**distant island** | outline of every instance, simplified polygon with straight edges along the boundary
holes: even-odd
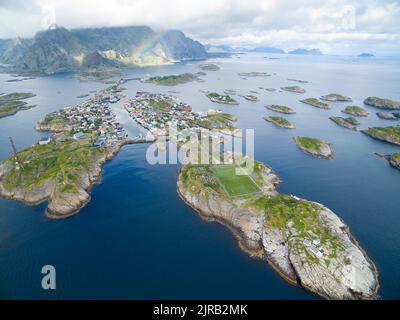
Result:
[[[351,102],[352,100],[352,98],[338,94],[334,93],[330,93],[332,94],[325,95],[320,98],[321,100],[333,102]]]
[[[375,299],[379,285],[377,268],[350,233],[349,229],[336,214],[321,204],[289,195],[281,194],[276,191],[276,186],[280,181],[279,177],[267,166],[259,162],[254,162],[254,170],[250,173],[243,164],[246,160],[237,157],[231,164],[197,165],[185,165],[180,169],[177,185],[178,194],[185,203],[199,213],[203,219],[217,222],[227,226],[238,238],[240,247],[250,255],[265,259],[284,279],[293,284],[297,284],[327,299]]]
[[[287,52],[290,54],[301,55],[321,55],[323,54],[320,49],[305,49],[299,48],[301,49],[297,49],[292,51]]]
[[[332,159],[333,157],[333,151],[330,144],[322,140],[317,139],[308,137],[302,137],[298,136],[293,138],[294,141],[298,147],[300,149],[304,152],[315,157],[318,157],[326,159]]]
[[[284,54],[285,52],[285,51],[279,48],[271,47],[267,47],[267,46],[265,47],[256,47],[250,51],[253,51],[251,52],[267,53],[280,54]]]
[[[286,114],[295,114],[296,112],[291,108],[286,106],[276,105],[268,105],[270,106],[266,106],[266,108],[272,111],[278,112]]]
[[[198,81],[201,80],[197,75],[190,73],[183,73],[185,74],[176,75],[158,76],[152,77],[142,80],[142,82],[158,84],[159,85],[169,86],[173,86],[190,82],[194,81]]]
[[[0,94],[0,118],[6,117],[14,115],[18,112],[23,110],[27,110],[36,106],[32,105],[28,105],[28,103],[22,100],[28,99],[37,96],[32,93],[18,92],[13,93],[5,94]]]
[[[289,92],[296,93],[304,94],[306,91],[306,90],[298,86],[288,86],[286,87],[281,87],[281,90]]]
[[[201,70],[206,71],[216,71],[220,70],[220,67],[215,64],[210,63],[208,64],[201,64],[198,66]]]
[[[363,58],[368,58],[375,57],[375,55],[371,53],[362,53],[358,55],[358,57]]]
[[[328,104],[318,100],[319,99],[313,98],[306,98],[308,99],[300,100],[301,102],[321,109],[325,109],[327,110],[332,108],[328,105]]]
[[[365,130],[361,130],[361,132],[375,139],[398,145],[400,146],[400,126],[391,126],[389,127],[371,127]]]
[[[381,98],[377,97],[368,97],[368,98],[364,100],[364,104],[377,108],[382,109],[396,110],[400,110],[400,102],[397,102],[390,99]]]
[[[216,103],[232,105],[237,105],[240,103],[228,95],[221,95],[217,93],[213,92],[209,93],[206,94],[206,95],[212,102]]]
[[[338,125],[351,130],[356,131],[357,129],[357,127],[356,126],[360,124],[354,117],[342,118],[344,117],[330,117],[329,119],[336,123]]]
[[[266,121],[272,123],[277,126],[282,128],[291,129],[295,129],[295,126],[286,119],[282,117],[276,116],[270,116],[263,119]]]
[[[357,106],[348,106],[343,110],[341,111],[344,113],[349,114],[353,116],[366,117],[369,115],[368,111],[361,107]]]

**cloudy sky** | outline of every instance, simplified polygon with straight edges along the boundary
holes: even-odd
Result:
[[[18,36],[31,37],[37,30],[42,30],[52,23],[69,28],[133,25],[147,25],[157,30],[168,29],[180,29],[193,38],[205,43],[220,44],[228,44],[238,46],[276,46],[287,50],[300,47],[309,48],[319,47],[326,53],[336,54],[347,53],[372,52],[378,54],[393,54],[400,55],[400,0],[276,0],[98,0],[0,0],[0,39]]]

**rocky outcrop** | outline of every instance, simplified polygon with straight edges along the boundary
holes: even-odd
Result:
[[[235,200],[229,199],[215,192],[210,192],[203,189],[199,192],[192,193],[182,180],[182,168],[177,185],[178,193],[182,200],[199,213],[204,218],[210,221],[216,221],[223,224],[232,230],[238,239],[241,248],[251,255],[266,259],[273,268],[290,283],[299,284],[305,288],[323,297],[330,299],[375,299],[379,285],[376,267],[349,232],[349,228],[330,210],[322,205],[313,203],[320,208],[319,213],[319,219],[340,241],[343,251],[335,257],[330,260],[329,264],[323,262],[310,264],[306,263],[304,253],[297,252],[293,242],[301,236],[290,221],[283,230],[269,225],[267,215],[255,208],[248,206],[241,200]],[[274,197],[278,195],[274,187],[279,183],[279,178],[267,167],[263,174],[263,194],[269,197]]]
[[[400,153],[396,153],[398,154],[389,155],[385,156],[386,160],[390,163],[390,165],[399,170],[400,170]]]
[[[320,98],[321,100],[333,102],[351,102],[352,100],[352,98],[338,94],[334,93],[326,95],[325,95]]]
[[[361,132],[375,139],[391,143],[400,146],[400,126],[393,126],[391,127],[373,127],[363,130],[361,130]]]
[[[355,131],[357,130],[356,125],[360,123],[354,121],[357,119],[350,117],[351,118],[335,117],[330,117],[329,119],[336,123],[338,125],[351,130]]]
[[[322,140],[314,139],[306,137],[294,137],[293,139],[299,149],[303,151],[305,153],[315,157],[327,159],[332,159],[334,154],[334,153],[330,144]],[[307,143],[303,143],[303,139],[305,139],[312,140],[310,145]]]

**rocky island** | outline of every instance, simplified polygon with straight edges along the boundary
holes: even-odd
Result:
[[[151,83],[159,85],[170,86],[174,86],[194,81],[198,81],[201,80],[197,75],[190,73],[183,73],[185,74],[175,75],[161,76],[151,77],[147,79],[142,80],[142,82],[149,83]]]
[[[320,98],[321,100],[333,102],[350,102],[353,100],[349,97],[334,93],[326,95],[325,95]]]
[[[346,118],[340,117],[330,117],[329,119],[336,123],[338,125],[351,130],[355,131],[357,130],[356,126],[360,124],[359,123],[356,118],[350,117]]]
[[[214,64],[200,64],[199,67],[201,70],[206,71],[216,71],[220,70],[220,67]]]
[[[306,98],[308,99],[300,100],[301,102],[321,109],[325,109],[327,110],[332,108],[328,105],[328,104],[318,100],[319,99],[313,98]]]
[[[317,139],[308,137],[302,137],[298,136],[293,138],[294,141],[300,150],[301,150],[307,154],[311,155],[315,157],[318,157],[326,159],[332,159],[334,154],[330,144],[322,140]]]
[[[253,95],[243,95],[240,97],[242,97],[247,100],[253,102],[258,102],[259,100],[259,98],[257,96]]]
[[[364,100],[364,104],[377,108],[381,109],[396,110],[400,110],[400,102],[397,102],[390,99],[384,99],[377,97],[368,97],[368,98]]]
[[[282,117],[276,116],[270,116],[263,119],[266,121],[272,123],[277,126],[282,128],[291,129],[295,129],[295,126],[286,119]]]
[[[375,114],[381,119],[386,120],[398,120],[400,119],[393,114],[388,112],[379,112]]]
[[[272,75],[266,72],[242,72],[237,74],[242,77],[268,77]]]
[[[349,114],[353,116],[366,117],[369,115],[368,111],[361,107],[357,106],[348,106],[343,110],[341,111],[344,113]]]
[[[375,139],[398,145],[400,146],[400,126],[391,126],[389,127],[371,127],[365,130],[361,130],[361,132]]]
[[[321,204],[289,195],[279,194],[275,189],[280,180],[272,169],[261,163],[255,162],[253,171],[248,172],[242,165],[240,159],[231,164],[211,165],[186,165],[181,168],[177,184],[177,192],[184,202],[198,212],[203,219],[220,223],[228,227],[238,238],[240,247],[250,255],[264,259],[286,280],[293,284],[297,284],[327,299],[375,299],[379,285],[377,268],[351,234],[347,225],[333,212]]]
[[[18,112],[23,110],[27,110],[36,106],[33,105],[28,105],[28,103],[23,100],[37,96],[35,94],[29,93],[19,92],[15,92],[17,93],[0,94],[0,118],[6,117],[14,115]]]
[[[207,96],[212,102],[222,104],[234,105],[238,105],[239,103],[234,99],[228,95],[221,95],[217,93],[213,92],[205,94],[207,95]]]
[[[298,86],[288,86],[286,87],[281,87],[281,91],[282,90],[289,92],[303,94],[307,91],[306,90]]]
[[[400,153],[396,153],[394,154],[385,156],[385,157],[392,166],[397,169],[400,170]]]
[[[264,107],[268,108],[266,109],[273,111],[285,114],[294,114],[296,113],[292,108],[284,106],[278,105],[269,105]]]

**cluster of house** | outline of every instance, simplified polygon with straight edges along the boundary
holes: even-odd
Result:
[[[118,140],[126,139],[127,135],[122,125],[116,120],[116,116],[110,111],[110,103],[114,103],[120,100],[123,96],[121,93],[122,89],[119,83],[99,92],[94,98],[89,101],[77,106],[64,108],[54,115],[65,119],[68,130],[74,132],[73,138],[76,140],[86,140],[86,133],[97,133],[99,138],[94,144],[95,147],[106,146],[112,146],[116,144]],[[63,141],[66,136],[62,133],[57,133],[50,137],[45,137],[40,140],[38,144],[46,144],[52,141]]]
[[[202,116],[200,113],[193,113],[190,105],[181,102],[176,98],[168,95],[145,92],[137,92],[134,98],[131,99],[124,104],[124,107],[130,115],[138,124],[147,129],[153,134],[158,135],[163,135],[167,133],[168,128],[172,125],[181,130],[198,127],[197,123]]]

